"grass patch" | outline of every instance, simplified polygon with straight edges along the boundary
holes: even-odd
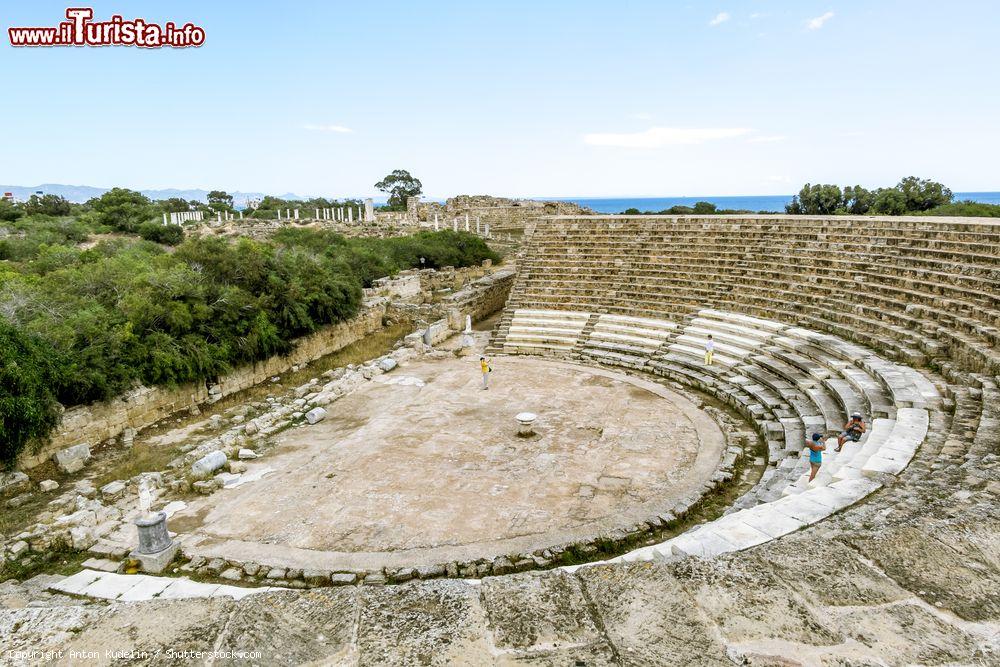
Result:
[[[169,462],[181,454],[179,448],[168,446],[150,446],[136,443],[131,449],[125,450],[121,456],[112,462],[108,462],[109,466],[98,476],[93,481],[97,488],[116,480],[127,480],[141,473],[162,471],[166,469]]]
[[[0,568],[0,582],[11,580],[23,581],[42,573],[67,576],[82,570],[82,563],[90,557],[89,553],[72,550],[68,547],[55,547],[41,554],[33,554],[18,561],[7,561]]]

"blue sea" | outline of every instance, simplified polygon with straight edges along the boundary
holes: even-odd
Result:
[[[793,195],[777,195],[773,196],[709,196],[687,197],[643,198],[552,198],[538,197],[538,199],[573,202],[591,209],[599,213],[615,214],[630,208],[635,208],[641,211],[661,211],[676,205],[691,206],[700,201],[706,201],[714,204],[720,209],[779,212],[783,214],[785,205],[791,201]],[[956,192],[954,196],[954,201],[970,200],[983,203],[1000,204],[1000,192]]]

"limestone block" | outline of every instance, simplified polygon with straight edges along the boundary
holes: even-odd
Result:
[[[25,473],[18,471],[8,473],[0,473],[0,497],[16,494],[27,489],[30,483],[28,477]]]
[[[39,483],[39,487],[41,491],[46,492],[52,491],[58,489],[59,485],[57,481],[51,480],[45,480]]]
[[[384,372],[388,372],[396,368],[398,364],[396,359],[389,357],[383,357],[378,363],[379,368]]]
[[[97,540],[91,527],[85,526],[74,526],[70,531],[71,546],[73,549],[83,551],[88,549],[95,544]]]
[[[82,443],[59,451],[54,454],[54,458],[59,468],[65,473],[75,473],[82,469],[91,456],[89,444]]]
[[[220,468],[226,463],[227,459],[226,455],[222,451],[216,450],[209,453],[197,461],[192,466],[192,473],[200,477],[204,477],[209,475]]]
[[[121,498],[124,494],[126,486],[124,482],[120,480],[116,480],[102,487],[101,492],[102,498],[106,501],[113,501]]]
[[[309,424],[315,424],[324,419],[328,415],[325,409],[321,407],[318,407],[311,410],[304,415]]]
[[[256,452],[251,449],[245,448],[240,448],[237,455],[240,460],[249,460],[256,459],[258,456]]]

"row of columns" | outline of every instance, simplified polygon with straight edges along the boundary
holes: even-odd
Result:
[[[481,223],[481,219],[477,216],[475,220],[475,234],[490,238],[490,227],[489,223]],[[464,220],[464,231],[471,232],[471,223],[469,215],[465,213]],[[441,227],[441,223],[437,214],[435,214],[433,222],[434,230],[439,231]],[[459,231],[460,223],[460,218],[456,217],[452,222],[453,231]]]
[[[163,225],[172,224],[177,225],[186,222],[203,220],[203,211],[188,211],[186,212],[173,212],[169,214],[169,224],[168,221],[168,213],[163,213]]]

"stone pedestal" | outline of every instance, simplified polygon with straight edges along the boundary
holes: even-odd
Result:
[[[524,412],[516,415],[515,419],[518,423],[518,431],[517,433],[519,437],[528,437],[534,434],[533,425],[534,421],[538,418],[536,414],[528,412]]]
[[[140,562],[143,571],[157,574],[162,572],[176,556],[179,549],[179,543],[171,538],[167,529],[165,512],[158,513],[137,518],[134,522],[138,529],[139,547],[130,553],[130,557]]]

